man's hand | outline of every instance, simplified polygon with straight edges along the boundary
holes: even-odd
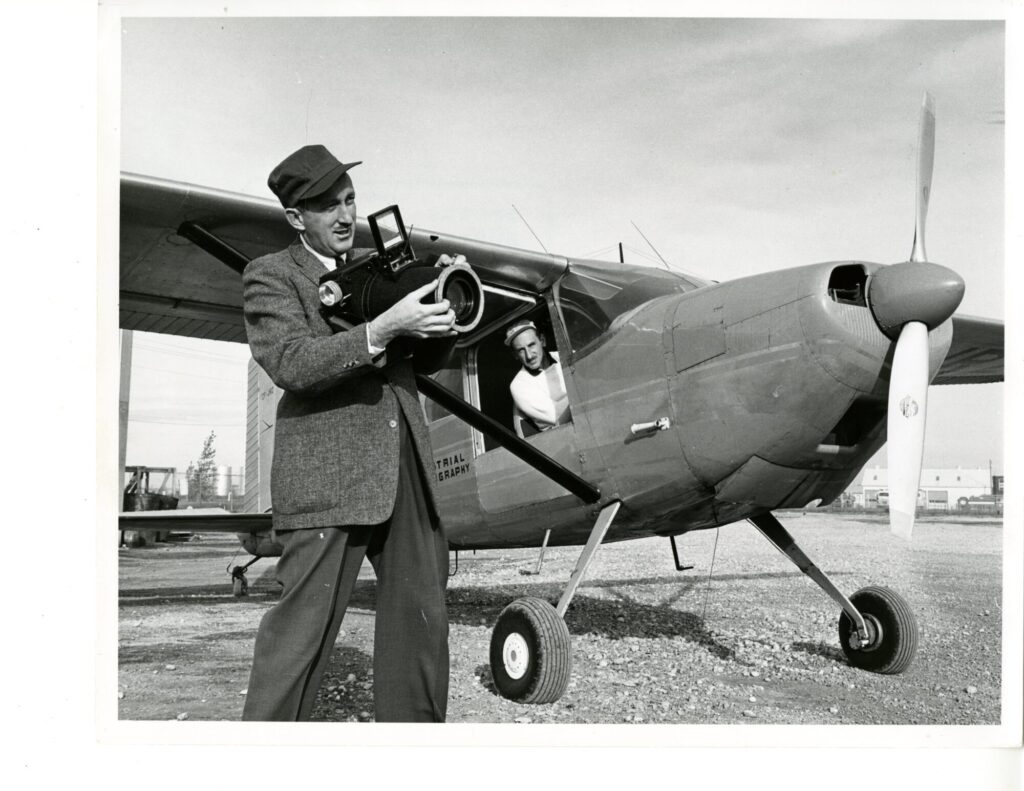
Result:
[[[452,336],[456,334],[452,328],[456,319],[447,299],[435,304],[425,304],[421,301],[437,287],[437,279],[409,293],[393,306],[370,321],[367,328],[368,340],[371,346],[382,348],[395,338],[402,335],[420,338],[435,338]]]

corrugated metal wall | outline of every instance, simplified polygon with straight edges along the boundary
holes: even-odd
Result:
[[[254,360],[250,359],[248,368],[245,479],[244,512],[263,513],[271,510],[270,483],[270,474],[274,440],[274,429],[277,405],[282,393]]]
[[[260,476],[259,455],[259,433],[260,417],[258,413],[259,395],[258,366],[251,357],[248,364],[247,382],[246,432],[245,459],[245,491],[243,501],[243,511],[249,513],[259,513],[259,482]]]

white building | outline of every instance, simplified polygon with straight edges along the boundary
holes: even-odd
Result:
[[[922,469],[917,507],[925,510],[954,511],[964,506],[969,498],[992,494],[992,478],[987,468]],[[858,483],[851,487],[855,496],[859,487],[864,508],[886,507],[888,503],[888,470],[880,467],[864,468]]]

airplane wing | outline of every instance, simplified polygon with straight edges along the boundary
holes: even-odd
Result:
[[[119,516],[118,530],[123,531],[131,530],[140,532],[155,531],[183,531],[196,532],[254,533],[269,532],[272,526],[272,517],[270,513],[233,513],[217,508],[155,511],[122,512]]]
[[[239,272],[223,264],[181,234],[183,224],[190,221],[249,258],[286,247],[294,237],[279,208],[272,201],[126,174],[121,179],[120,212],[120,328],[219,340],[245,342]]]
[[[1004,381],[1004,323],[999,321],[974,317],[953,315],[953,338],[949,352],[932,384],[975,384]]]
[[[217,340],[246,342],[242,313],[241,272],[248,260],[286,247],[296,238],[276,201],[126,173],[121,176],[120,209],[120,328]],[[413,227],[410,239],[419,257],[443,253],[465,255],[485,285],[537,295],[567,271],[567,258],[456,237]],[[356,247],[374,246],[366,219],[357,220]]]

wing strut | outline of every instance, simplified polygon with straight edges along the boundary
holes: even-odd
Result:
[[[621,501],[613,501],[602,508],[580,557],[570,577],[569,583],[560,598],[556,608],[557,615],[564,619],[565,614],[585,573],[594,557],[601,542],[604,538],[621,505]]]
[[[553,459],[520,438],[500,423],[479,410],[454,393],[423,374],[416,374],[416,380],[419,391],[474,428],[479,430],[516,456],[587,503],[596,503],[601,497],[600,490]]]
[[[178,234],[192,242],[198,247],[228,266],[239,274],[242,273],[250,258],[199,224],[193,221],[184,221],[177,230]]]

